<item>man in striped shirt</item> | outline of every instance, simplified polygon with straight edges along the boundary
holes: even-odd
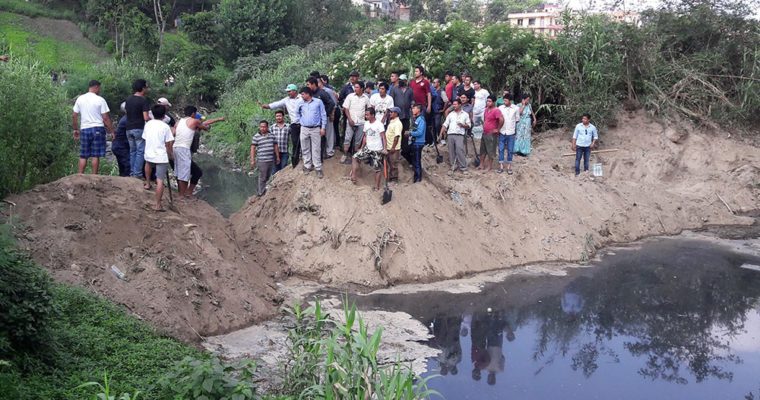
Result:
[[[271,133],[277,146],[279,147],[280,161],[274,165],[274,173],[276,173],[287,166],[289,157],[288,146],[288,139],[290,135],[290,127],[285,122],[284,112],[281,110],[275,111],[275,123],[271,127]]]
[[[250,155],[251,161],[251,168],[257,167],[259,172],[258,185],[258,196],[263,196],[266,191],[266,185],[273,173],[274,165],[280,163],[280,158],[279,147],[275,140],[273,135],[269,133],[269,122],[263,119],[259,124],[259,131],[252,139]]]

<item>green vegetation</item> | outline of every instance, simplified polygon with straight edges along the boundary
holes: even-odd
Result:
[[[28,189],[34,185],[56,179],[64,174],[68,169],[69,156],[73,150],[73,140],[68,130],[71,113],[63,90],[50,84],[50,77],[36,65],[27,60],[13,57],[10,62],[4,63],[0,70],[0,118],[3,122],[0,126],[0,157],[3,161],[3,168],[0,168],[0,197],[10,193]]]
[[[82,398],[87,391],[77,387],[84,382],[99,381],[106,372],[111,378],[110,388],[112,392],[134,392],[138,390],[150,395],[154,389],[149,386],[160,380],[174,363],[188,356],[204,358],[200,352],[174,340],[161,336],[144,323],[129,315],[115,305],[82,289],[52,283],[46,272],[13,247],[7,224],[3,226],[0,244],[0,303],[4,312],[0,315],[0,358],[7,361],[7,365],[0,367],[0,398],[17,399],[59,399]]]
[[[419,379],[409,368],[397,363],[383,366],[378,364],[377,354],[383,329],[378,327],[372,334],[356,312],[356,308],[344,301],[343,320],[339,321],[324,313],[319,302],[305,309],[297,305],[290,310],[294,318],[295,327],[289,330],[288,341],[290,345],[289,358],[285,365],[283,392],[300,398],[323,399],[412,399],[427,398],[436,392],[427,389],[427,379]]]
[[[94,52],[92,47],[85,46],[81,43],[70,43],[36,33],[24,25],[22,19],[17,15],[4,12],[0,12],[0,36],[6,40],[0,47],[0,51],[6,51],[16,57],[28,57],[39,63],[41,67],[52,70],[79,71],[85,71],[94,63],[99,61],[98,54]]]
[[[32,17],[44,17],[76,21],[76,13],[68,7],[49,4],[44,4],[35,2],[31,2],[27,0],[3,0],[0,4],[0,10]]]
[[[406,367],[398,363],[385,366],[378,364],[377,355],[382,329],[370,333],[354,308],[344,308],[343,323],[323,313],[319,303],[306,309],[296,306],[290,310],[295,325],[289,332],[290,354],[283,364],[285,378],[279,396],[263,396],[257,392],[255,364],[246,360],[230,364],[169,338],[161,336],[145,323],[136,319],[117,306],[84,290],[52,282],[48,274],[14,246],[9,225],[0,225],[0,302],[3,312],[0,316],[0,398],[24,400],[86,398],[123,400],[148,399],[166,400],[189,399],[228,399],[232,400],[309,398],[314,399],[411,399],[426,398],[431,392],[426,389],[426,380],[420,380]]]

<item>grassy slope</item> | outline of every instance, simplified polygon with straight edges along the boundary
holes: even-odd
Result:
[[[75,22],[76,14],[72,9],[76,3],[67,5],[62,2],[56,2],[55,4],[43,5],[32,1],[24,0],[3,0],[0,4],[0,11],[6,11],[31,17],[44,17],[70,20]]]
[[[38,34],[24,24],[25,16],[0,11],[0,40],[4,39],[12,55],[32,57],[44,67],[51,69],[73,71],[86,71],[90,66],[100,60],[100,55],[92,51],[92,47],[80,43],[64,42],[52,37]]]
[[[53,324],[53,342],[50,350],[34,356],[21,355],[9,360],[10,366],[0,366],[0,399],[72,399],[85,398],[86,390],[76,390],[76,386],[89,381],[103,381],[103,372],[108,372],[117,393],[140,391],[145,393],[170,369],[172,365],[186,356],[202,357],[201,353],[193,348],[158,334],[147,324],[129,315],[119,307],[82,289],[56,284],[53,292],[54,302],[60,309],[60,316]],[[0,227],[0,246],[12,249],[13,243],[6,225]]]

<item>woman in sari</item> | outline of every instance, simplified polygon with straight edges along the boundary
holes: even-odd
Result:
[[[530,103],[531,99],[530,95],[526,93],[522,95],[522,100],[519,106],[519,120],[516,129],[516,138],[514,148],[514,152],[527,157],[531,151],[531,137],[532,129],[536,124],[536,118]]]

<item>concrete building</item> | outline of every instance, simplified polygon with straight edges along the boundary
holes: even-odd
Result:
[[[508,21],[510,25],[526,29],[530,29],[533,33],[544,35],[550,37],[555,37],[563,28],[561,17],[562,10],[559,5],[547,4],[536,10],[527,12],[508,14]],[[614,21],[639,25],[640,23],[640,13],[633,11],[624,11],[618,10],[614,11],[602,11]]]
[[[535,33],[551,37],[555,37],[562,29],[561,20],[561,10],[558,5],[545,5],[540,9],[534,11],[508,14],[508,20],[511,25],[526,29],[529,29]]]
[[[381,18],[386,17],[403,21],[410,21],[410,7],[392,0],[362,0],[361,2],[365,15],[370,18]]]

